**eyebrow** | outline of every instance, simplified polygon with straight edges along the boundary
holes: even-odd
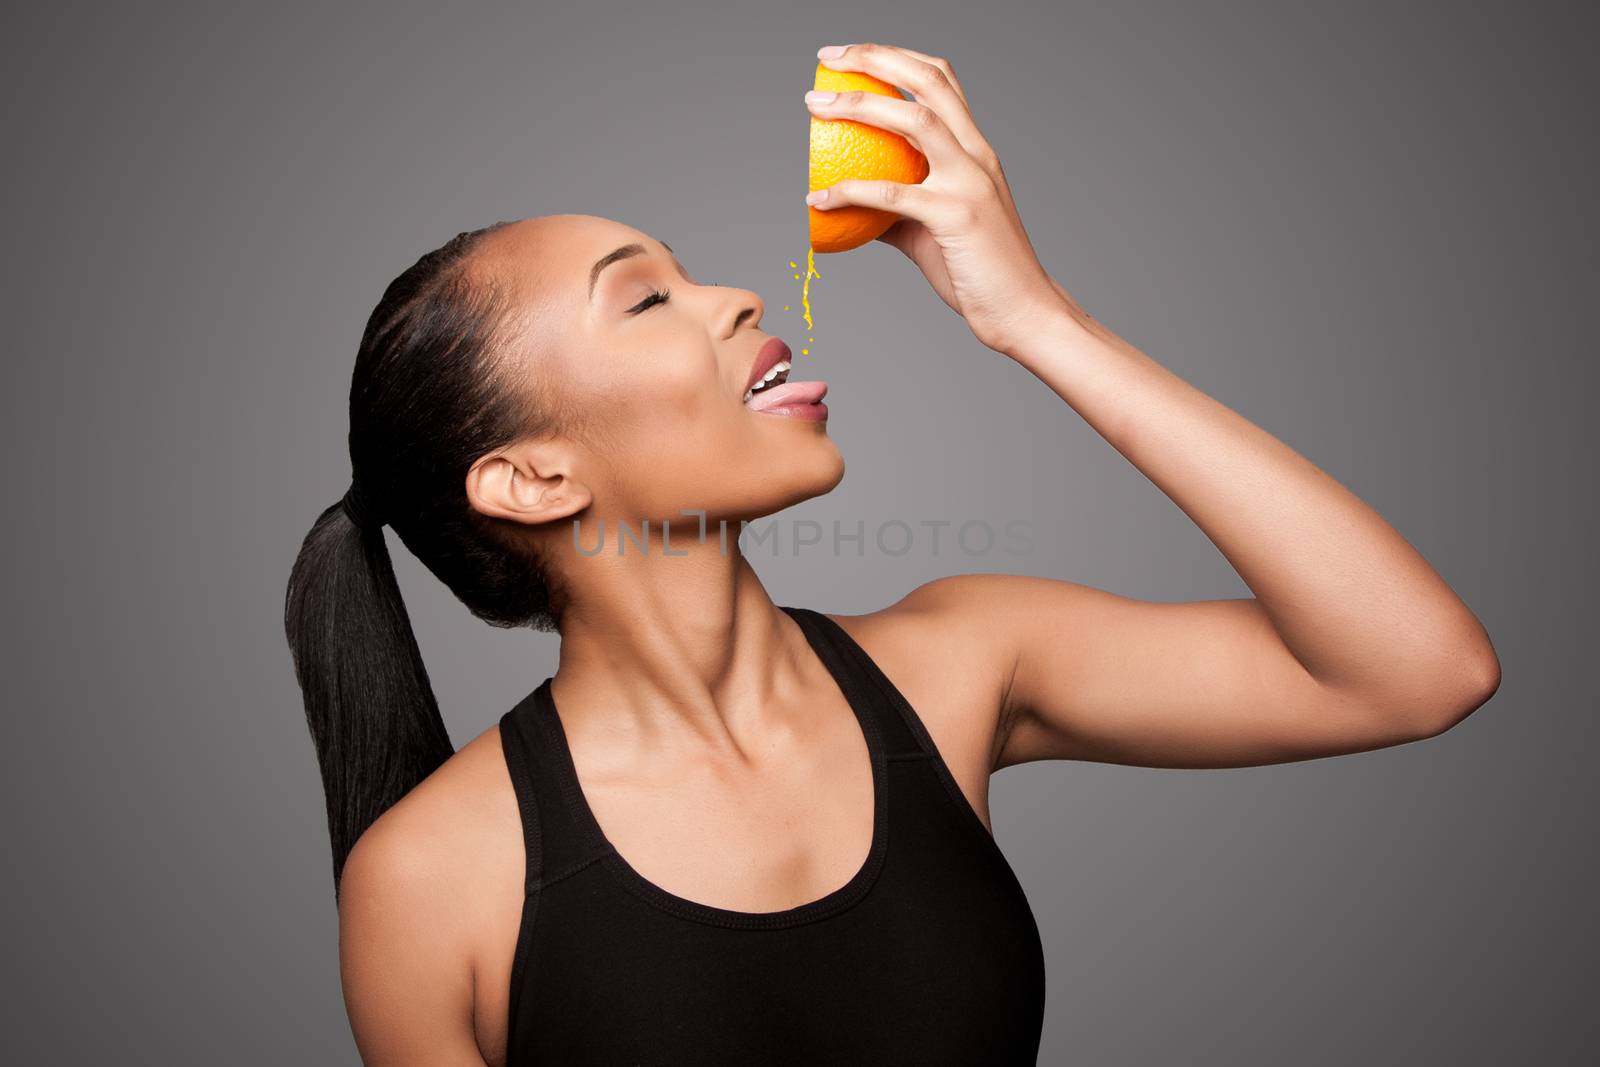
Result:
[[[599,274],[608,266],[616,262],[638,255],[646,254],[647,250],[642,244],[632,243],[620,247],[605,255],[595,262],[591,269],[589,280],[589,298],[592,300],[594,290]],[[662,240],[661,245],[675,256],[671,246]]]

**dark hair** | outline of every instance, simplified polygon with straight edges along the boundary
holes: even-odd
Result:
[[[359,346],[349,398],[349,446],[354,483],[375,521],[358,527],[341,500],[320,513],[305,538],[291,572],[285,602],[285,627],[322,776],[332,850],[336,901],[345,858],[371,823],[454,753],[395,576],[381,523],[389,523],[409,550],[477,616],[496,626],[557,630],[560,606],[534,552],[501,528],[511,524],[480,514],[468,504],[465,482],[471,464],[486,453],[550,425],[526,376],[497,357],[511,334],[502,290],[488,279],[474,279],[466,269],[470,253],[483,236],[509,224],[502,222],[457,236],[424,256],[390,283],[368,320]]]

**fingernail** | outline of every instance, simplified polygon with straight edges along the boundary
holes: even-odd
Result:
[[[847,46],[831,45],[822,47],[818,51],[816,56],[820,59],[831,59],[840,57],[845,51]]]
[[[833,102],[838,94],[833,91],[822,91],[812,90],[805,93],[805,101],[809,104],[825,104]]]
[[[828,194],[828,190],[824,189],[809,191],[806,197],[806,203],[809,205],[817,205],[826,201]]]

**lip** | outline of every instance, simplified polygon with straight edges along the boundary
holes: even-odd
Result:
[[[740,395],[752,388],[762,379],[771,368],[781,361],[788,360],[792,361],[792,353],[789,347],[781,338],[773,337],[767,340],[757,352],[751,371],[745,386]]]

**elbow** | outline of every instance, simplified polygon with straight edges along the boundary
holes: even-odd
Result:
[[[1459,633],[1430,643],[1426,652],[1411,651],[1403,654],[1400,662],[1354,691],[1346,690],[1348,701],[1363,710],[1370,747],[1381,747],[1437,737],[1458,725],[1494,696],[1501,684],[1501,665],[1489,638],[1480,626],[1464,637]]]
[[[1493,697],[1501,685],[1501,666],[1497,655],[1487,637],[1483,636],[1452,658],[1451,668],[1438,684],[1438,693],[1450,695],[1433,703],[1436,709],[1420,723],[1419,739],[1437,736],[1456,726]]]

